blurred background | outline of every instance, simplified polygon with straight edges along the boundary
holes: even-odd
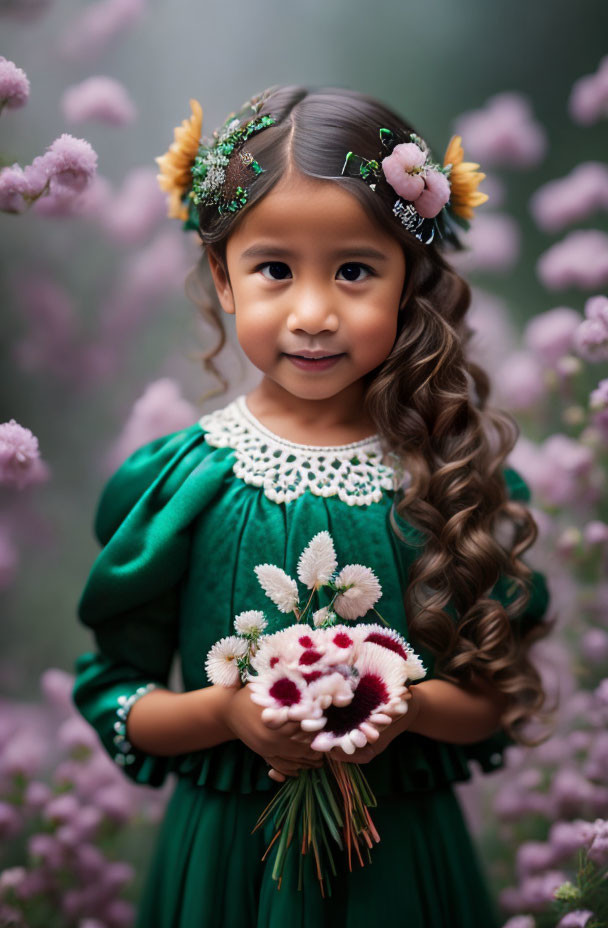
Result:
[[[547,573],[554,604],[559,604],[559,635],[539,653],[549,687],[559,688],[565,705],[560,731],[539,756],[513,752],[507,770],[464,786],[461,793],[507,916],[535,912],[536,919],[517,928],[557,924],[549,902],[560,857],[547,841],[552,822],[608,816],[608,745],[599,758],[590,752],[606,719],[608,644],[606,449],[608,442],[608,182],[606,117],[608,113],[608,7],[600,0],[541,3],[428,0],[423,4],[353,0],[286,5],[273,0],[156,4],[142,0],[0,0],[0,98],[6,100],[0,118],[0,228],[2,243],[0,278],[0,422],[16,424],[0,435],[0,685],[4,708],[46,700],[66,714],[67,682],[77,656],[91,646],[90,634],[76,622],[76,603],[97,550],[91,525],[103,483],[132,449],[155,437],[182,427],[248,389],[257,378],[231,339],[218,364],[230,385],[228,394],[203,399],[215,386],[198,358],[216,339],[184,294],[184,278],[199,256],[197,238],[166,217],[165,197],[157,190],[155,156],[165,153],[194,96],[203,105],[203,134],[209,134],[249,97],[276,83],[346,86],[378,97],[410,119],[440,161],[452,133],[462,134],[465,159],[480,162],[489,202],[477,212],[466,251],[453,262],[473,286],[471,353],[493,373],[493,401],[512,412],[523,432],[511,460],[529,482],[541,536],[528,561]],[[82,166],[80,181],[31,195],[42,155],[61,152],[62,134],[87,141],[69,152]],[[524,852],[522,865],[517,849],[527,842],[554,850]],[[522,879],[541,881],[524,893]]]

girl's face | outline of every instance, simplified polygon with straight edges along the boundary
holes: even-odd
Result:
[[[396,336],[399,305],[405,279],[405,259],[400,243],[370,218],[356,198],[333,182],[313,179],[293,171],[285,177],[258,203],[247,212],[227,242],[226,259],[228,278],[217,259],[209,252],[210,266],[223,310],[236,314],[237,337],[248,358],[270,381],[296,398],[322,401],[346,392],[360,399],[363,386],[361,378],[384,361],[392,349]]]

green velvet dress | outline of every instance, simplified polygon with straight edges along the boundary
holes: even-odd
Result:
[[[500,768],[509,740],[503,730],[478,744],[456,745],[405,732],[363,769],[379,802],[372,815],[382,841],[373,848],[373,862],[350,873],[342,860],[329,897],[322,900],[312,866],[305,868],[303,890],[297,891],[297,853],[279,891],[271,878],[272,860],[260,861],[273,832],[271,825],[250,835],[257,818],[277,787],[263,759],[237,740],[171,758],[140,752],[126,740],[125,718],[132,703],[151,685],[167,686],[174,655],[178,652],[185,691],[208,685],[203,664],[210,645],[233,632],[233,616],[246,609],[263,609],[272,631],[291,623],[293,616],[279,613],[260,588],[253,568],[260,563],[277,564],[295,578],[298,555],[317,532],[327,530],[334,540],[339,567],[356,562],[373,568],[383,588],[378,610],[407,639],[408,629],[402,601],[410,566],[419,554],[425,536],[398,516],[402,539],[394,532],[388,515],[404,475],[375,438],[329,449],[288,443],[263,427],[241,397],[189,427],[151,442],[134,453],[112,477],[103,491],[96,518],[96,533],[103,548],[93,566],[79,605],[80,620],[93,630],[96,648],[77,659],[74,701],[126,775],[136,782],[160,787],[170,773],[177,777],[139,905],[137,928],[366,928],[373,921],[413,928],[497,928],[501,921],[452,785],[470,778],[469,761],[476,760],[485,772]],[[549,597],[543,575],[534,571],[530,603],[518,621],[525,625],[542,620]],[[529,500],[529,488],[513,469],[504,470],[511,498]],[[418,649],[430,679],[433,674],[433,656]],[[506,585],[500,579],[491,594],[506,603]],[[378,621],[373,612],[359,621]]]

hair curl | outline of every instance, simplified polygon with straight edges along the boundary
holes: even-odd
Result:
[[[226,187],[249,186],[249,203],[238,213],[218,213],[214,207],[199,208],[199,233],[205,249],[186,283],[186,293],[220,335],[217,344],[200,357],[206,369],[227,385],[214,361],[226,341],[220,308],[211,297],[206,252],[210,248],[224,265],[226,243],[243,214],[271,190],[289,168],[314,178],[331,179],[356,197],[371,217],[398,238],[406,257],[406,276],[396,340],[387,360],[366,376],[366,407],[386,447],[398,453],[411,477],[408,487],[396,493],[391,520],[395,533],[401,535],[395,513],[424,533],[425,542],[411,569],[404,601],[411,643],[435,656],[435,675],[454,683],[498,691],[503,696],[502,727],[517,744],[539,745],[550,733],[534,738],[524,731],[529,723],[552,723],[556,705],[543,712],[547,697],[538,671],[529,657],[530,646],[553,631],[555,617],[520,632],[518,621],[529,602],[532,571],[521,558],[537,539],[538,527],[527,506],[508,497],[502,466],[520,434],[513,416],[488,404],[491,383],[486,372],[465,354],[472,333],[464,319],[472,297],[468,284],[456,273],[435,244],[423,245],[392,216],[395,193],[385,180],[379,181],[374,192],[358,179],[340,176],[345,155],[350,149],[369,159],[379,157],[379,126],[391,128],[399,143],[416,130],[388,108],[361,93],[337,88],[308,89],[290,86],[270,89],[259,112],[272,114],[278,122],[249,139],[247,148],[265,169],[257,178],[244,177],[240,159],[233,158],[227,170]],[[506,606],[489,595],[500,576],[512,582],[519,595]]]

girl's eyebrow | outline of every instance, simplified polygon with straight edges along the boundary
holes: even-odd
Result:
[[[334,258],[361,257],[383,261],[387,261],[387,256],[382,252],[374,248],[367,246],[355,245],[351,247],[343,247],[330,253]],[[241,258],[260,257],[269,256],[290,258],[294,257],[295,253],[285,247],[278,245],[264,245],[255,245],[248,248],[242,253]]]

